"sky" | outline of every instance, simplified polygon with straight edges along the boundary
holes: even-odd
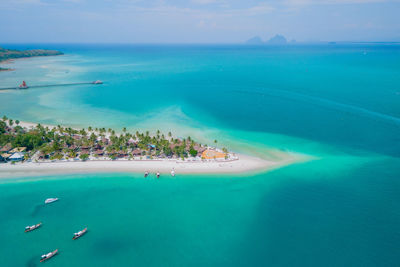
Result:
[[[245,0],[241,1],[237,0],[0,0],[0,43],[201,43],[242,43],[253,36],[259,36],[265,41],[277,34],[284,35],[289,41],[293,39],[299,42],[322,41],[400,41],[400,0]]]

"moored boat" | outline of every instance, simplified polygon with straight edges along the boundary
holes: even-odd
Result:
[[[53,251],[48,253],[41,256],[40,262],[43,262],[49,259],[54,256],[58,253],[58,249],[57,249]]]
[[[100,80],[96,80],[96,81],[91,82],[94,84],[102,84],[104,83]]]
[[[147,170],[144,175],[145,179],[149,174],[149,172]]]
[[[158,178],[160,177],[160,173],[158,171],[156,174],[157,179]]]
[[[175,176],[175,171],[173,169],[171,172],[171,176],[175,177],[173,176]]]
[[[29,232],[34,230],[38,228],[42,225],[42,223],[38,223],[38,224],[30,226],[26,226],[25,228],[25,232]]]
[[[77,239],[83,235],[87,232],[87,228],[84,228],[84,229],[76,233],[74,233],[74,235],[72,239],[74,240]]]
[[[45,204],[49,204],[59,200],[58,198],[49,198],[45,200]]]

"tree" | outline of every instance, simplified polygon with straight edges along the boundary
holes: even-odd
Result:
[[[81,128],[80,133],[82,136],[86,136],[87,134],[85,130],[86,129],[82,129]]]
[[[2,119],[4,122],[7,121],[8,117],[7,119],[7,116],[4,115],[2,118]]]
[[[93,130],[91,126],[89,126],[88,129],[88,131],[92,131]]]
[[[9,119],[9,124],[11,127],[14,123],[15,122],[11,119]]]
[[[168,132],[168,136],[171,137],[172,135],[172,133],[170,132]]]
[[[15,121],[16,125],[19,125],[20,122],[21,121],[17,120]]]
[[[79,158],[83,161],[86,161],[89,157],[89,155],[87,154],[81,154]]]
[[[125,127],[123,127],[122,131],[125,133],[127,130],[127,128]]]
[[[197,149],[196,151],[193,147],[191,147],[189,152],[192,157],[196,157],[198,153]]]
[[[214,140],[214,143],[217,144],[219,142],[216,140]]]

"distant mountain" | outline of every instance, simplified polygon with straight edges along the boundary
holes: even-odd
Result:
[[[262,45],[264,43],[262,39],[258,36],[254,36],[256,37],[251,38],[245,42],[247,43],[245,44],[258,45]]]
[[[253,37],[246,41],[246,44],[251,45],[284,45],[288,44],[288,42],[286,38],[282,35],[277,34],[266,42],[265,42],[258,36]],[[295,42],[297,41],[293,40],[289,43],[292,44],[297,43]]]
[[[267,44],[274,45],[283,45],[287,44],[287,41],[285,37],[281,35],[277,34],[268,41]]]

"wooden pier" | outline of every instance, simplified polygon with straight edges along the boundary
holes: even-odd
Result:
[[[24,90],[32,88],[40,88],[49,87],[66,86],[70,86],[83,85],[87,85],[91,84],[95,85],[102,84],[102,82],[98,80],[97,81],[89,82],[70,83],[59,84],[55,84],[37,85],[23,87],[19,86],[13,87],[8,87],[0,88],[0,90]]]

